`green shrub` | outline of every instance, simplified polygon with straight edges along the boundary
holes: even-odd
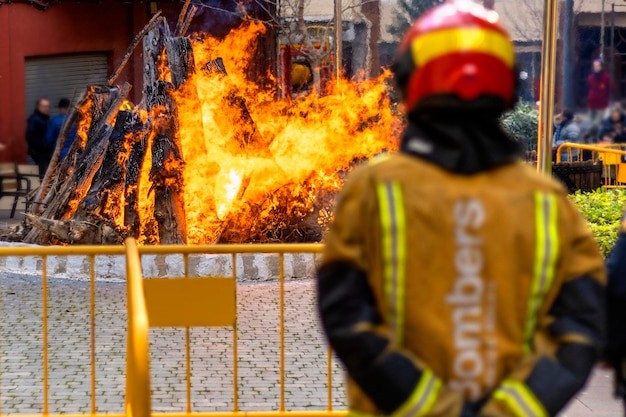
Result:
[[[539,117],[537,109],[533,106],[529,104],[519,103],[514,109],[504,114],[501,118],[501,123],[504,130],[513,138],[522,144],[525,150],[535,150],[537,146],[538,128],[538,121]]]
[[[584,193],[579,191],[569,196],[582,213],[590,226],[590,227],[605,258],[610,252],[617,239],[617,235],[626,199],[626,190],[605,190],[599,189],[590,193]]]

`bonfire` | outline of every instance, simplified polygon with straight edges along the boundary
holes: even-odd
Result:
[[[171,35],[163,25],[148,26],[143,37],[144,70],[143,101],[133,104],[126,99],[131,85],[88,87],[70,119],[78,122],[78,135],[67,158],[52,165],[34,199],[24,228],[19,231],[21,241],[39,244],[118,244],[129,235],[146,244],[186,244],[264,242],[318,242],[330,217],[334,198],[346,173],[361,161],[397,147],[399,122],[388,97],[388,73],[378,79],[359,82],[339,78],[328,84],[326,91],[313,91],[296,99],[279,99],[276,91],[247,78],[247,68],[253,61],[254,41],[266,29],[262,24],[252,22],[234,30],[225,39],[214,39],[198,33],[187,36]]]

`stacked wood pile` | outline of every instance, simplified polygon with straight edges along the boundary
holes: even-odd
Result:
[[[184,161],[179,133],[178,110],[173,95],[180,89],[193,92],[195,87],[187,88],[186,82],[199,70],[209,77],[229,77],[221,57],[205,62],[195,62],[191,41],[184,35],[196,10],[188,1],[183,8],[174,33],[170,33],[169,27],[160,14],[155,15],[131,43],[122,63],[105,86],[89,86],[69,115],[62,129],[52,161],[39,189],[35,192],[24,224],[8,233],[0,233],[0,240],[10,240],[43,245],[56,244],[120,244],[128,236],[140,238],[147,244],[186,244],[188,239],[184,198],[194,198],[184,194]],[[259,201],[243,203],[223,218],[216,232],[203,243],[250,242],[311,242],[320,240],[325,226],[330,219],[329,209],[334,193],[313,186],[320,178],[310,178],[309,185],[317,194],[313,203],[310,194],[293,192],[308,184],[287,183]],[[233,155],[261,157],[274,160],[269,149],[273,138],[264,138],[259,132],[242,95],[234,88],[223,97],[219,106],[225,112],[216,121],[224,136],[233,138],[227,147]],[[132,85],[115,86],[115,82],[127,60],[139,44],[143,46],[144,76],[141,103],[135,107],[127,101]],[[79,130],[67,156],[59,161],[60,151],[71,127],[78,123]],[[254,172],[245,172],[236,199],[242,201]],[[147,196],[155,202],[149,214],[140,208]],[[217,218],[215,204],[208,204],[206,208]],[[243,217],[254,220],[249,224],[242,224]]]
[[[183,35],[196,10],[186,2],[174,34],[169,33],[167,24],[159,14],[155,15],[130,46],[123,64],[127,60],[137,43],[143,41],[144,74],[143,99],[138,107],[128,105],[127,98],[132,85],[114,86],[114,79],[119,75],[121,67],[114,74],[107,86],[89,86],[67,119],[62,130],[51,165],[34,199],[30,213],[26,214],[30,226],[22,231],[24,242],[39,244],[63,243],[76,244],[120,244],[126,236],[138,236],[140,227],[139,202],[139,185],[144,161],[149,153],[152,163],[148,173],[155,204],[153,216],[144,226],[153,229],[156,241],[165,244],[180,244],[186,242],[186,232],[183,185],[183,161],[178,131],[177,112],[172,93],[184,83],[195,70],[190,40]],[[67,156],[59,162],[58,156],[70,127],[79,120],[89,122],[87,128],[80,128]],[[168,71],[159,71],[159,64],[168,66]],[[162,73],[167,73],[172,80],[165,80]]]

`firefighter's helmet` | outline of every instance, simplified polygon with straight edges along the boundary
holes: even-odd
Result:
[[[515,93],[515,58],[513,44],[507,33],[499,23],[498,14],[470,0],[450,0],[433,8],[415,22],[401,41],[393,70],[396,82],[402,94],[406,111],[410,112],[425,98],[437,95],[455,95],[465,101],[470,101],[486,95],[501,98],[507,107],[513,104]]]

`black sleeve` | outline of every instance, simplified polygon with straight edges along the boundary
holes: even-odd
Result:
[[[409,397],[419,380],[421,373],[408,359],[388,350],[390,343],[388,339],[374,331],[374,326],[382,321],[376,308],[374,298],[365,274],[344,263],[334,263],[324,266],[318,273],[318,304],[322,325],[330,344],[350,375],[361,388],[385,414],[393,412]]]
[[[494,411],[498,402],[505,404],[510,416],[519,416],[522,410],[535,410],[535,415],[555,416],[584,385],[599,356],[604,335],[604,285],[596,279],[588,276],[582,276],[564,284],[549,313],[552,319],[548,326],[548,330],[558,347],[555,356],[530,354],[529,360],[521,363],[520,367],[525,368],[531,363],[530,372],[527,376],[516,377],[514,372],[501,383],[500,387],[496,389],[482,411],[487,415],[502,415]]]
[[[615,372],[615,394],[620,397],[626,399],[626,234],[623,230],[619,235],[615,246],[607,259],[606,264],[608,276],[607,297],[607,346],[604,354],[604,358],[613,368]]]
[[[626,356],[626,234],[622,233],[619,236],[615,246],[607,259],[606,264],[608,276],[607,295],[607,348],[605,352],[605,359],[612,363]]]
[[[549,314],[555,319],[548,329],[560,345],[555,360],[545,357],[540,359],[525,382],[543,404],[550,415],[554,415],[583,387],[600,356],[605,337],[605,294],[604,287],[591,277],[582,277],[565,283]]]
[[[335,262],[323,266],[318,272],[317,288],[318,304],[322,326],[330,344],[352,378],[381,411],[390,414],[400,408],[414,392],[424,372],[412,359],[395,348],[386,336],[374,330],[382,321],[376,307],[376,303],[365,273],[345,262]],[[460,417],[474,417],[479,406],[468,401],[459,406],[462,410]]]

